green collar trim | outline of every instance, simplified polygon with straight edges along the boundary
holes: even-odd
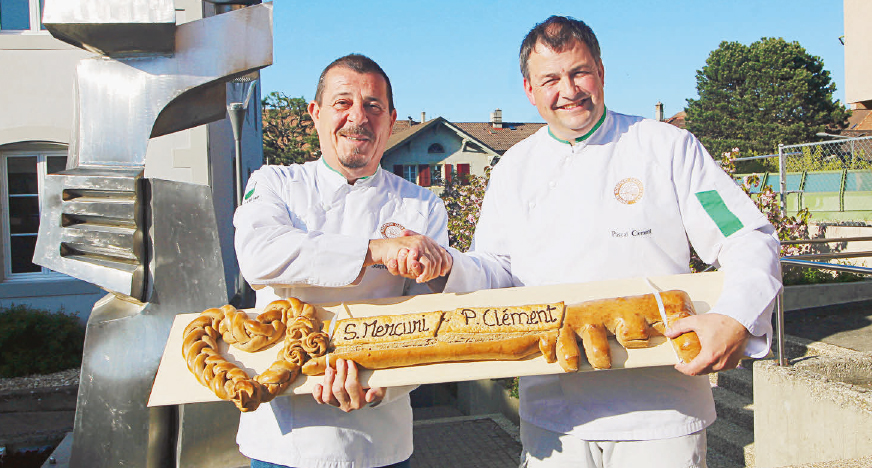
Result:
[[[572,141],[563,140],[552,133],[550,126],[548,128],[548,133],[551,137],[559,142],[572,145],[572,144],[581,142],[585,140],[591,136],[594,132],[600,128],[604,121],[607,113],[607,110],[604,106],[604,110],[602,115],[598,122],[584,135],[575,139]]]
[[[325,158],[322,157],[321,160],[328,169],[338,174],[344,178],[345,178],[345,175],[344,175],[339,171],[334,168],[327,163]],[[373,173],[373,175],[361,177],[356,180],[364,180],[368,179],[374,175]]]

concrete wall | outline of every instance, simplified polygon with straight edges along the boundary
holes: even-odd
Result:
[[[856,302],[872,300],[872,281],[864,281],[860,282],[789,286],[785,287],[784,300],[784,310],[789,311]]]
[[[10,45],[28,46],[20,43],[21,36],[0,36],[0,63],[4,64],[4,73],[0,74],[0,88],[2,107],[0,114],[0,145],[29,141],[46,141],[69,144],[73,114],[72,90],[75,67],[78,61],[92,54],[73,48],[51,38],[39,37],[30,49],[10,50],[4,48]]]
[[[872,355],[830,346],[827,353],[811,353],[785,367],[777,366],[774,361],[756,361],[753,368],[754,394],[754,441],[756,468],[772,468],[838,460],[854,459],[872,455]]]
[[[870,19],[872,19],[872,2],[865,0],[844,0],[845,62],[845,95],[848,103],[855,103],[872,101],[872,63],[869,59],[872,54],[872,28],[870,28]]]

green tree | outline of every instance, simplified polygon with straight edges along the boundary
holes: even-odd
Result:
[[[788,42],[781,38],[764,38],[748,46],[735,42],[724,41],[709,56],[704,67],[696,72],[698,99],[689,99],[686,111],[687,128],[698,137],[713,155],[720,155],[737,148],[747,155],[775,154],[778,144],[793,144],[812,141],[818,132],[845,128],[850,112],[832,97],[836,88],[820,57],[811,55],[797,42]]]
[[[289,97],[280,92],[272,92],[262,101],[263,113],[262,117],[263,127],[263,148],[265,163],[285,165],[304,162],[316,159],[320,156],[318,139],[311,116],[307,113],[307,102],[303,97],[295,98]]]

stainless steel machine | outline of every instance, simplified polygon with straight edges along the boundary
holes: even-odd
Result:
[[[177,26],[174,0],[46,0],[43,21],[54,37],[99,54],[78,63],[76,80],[76,115],[66,171],[47,176],[34,263],[95,284],[110,292],[95,305],[88,322],[69,467],[220,467],[239,466],[239,456],[233,440],[239,413],[220,404],[151,408],[145,407],[174,316],[224,304],[235,291],[229,291],[223,249],[216,207],[212,186],[147,177],[145,171],[148,140],[226,117],[228,84],[272,63],[272,4],[240,0],[236,2],[256,4]]]

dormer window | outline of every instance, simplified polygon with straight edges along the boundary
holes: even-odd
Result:
[[[438,143],[434,143],[429,146],[428,151],[429,154],[440,154],[445,153],[445,151],[442,145]]]

